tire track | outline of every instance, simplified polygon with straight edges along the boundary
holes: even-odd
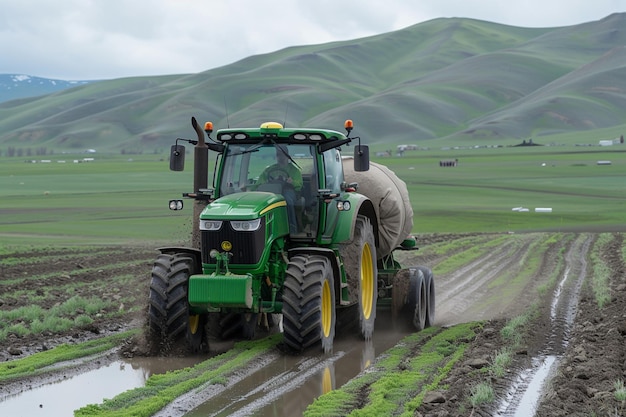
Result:
[[[590,247],[593,239],[591,235],[580,235],[570,246],[565,256],[565,262],[563,275],[553,291],[549,314],[550,331],[546,333],[543,342],[539,347],[539,354],[532,358],[530,367],[519,371],[511,377],[512,382],[508,388],[507,394],[501,403],[495,417],[520,417],[534,415],[546,381],[551,378],[560,363],[562,357],[568,347],[570,335],[577,314],[579,294],[587,273],[587,259]]]
[[[518,239],[510,239],[482,257],[471,262],[447,276],[437,277],[436,284],[438,317],[435,324],[439,326],[443,325],[447,326],[469,321],[489,319],[501,313],[497,309],[490,308],[494,303],[503,304],[503,300],[493,299],[490,288],[490,283],[504,275],[512,275],[521,268],[521,260],[529,249],[532,242],[537,240],[539,235],[520,235]],[[514,295],[510,297],[510,301],[514,300]],[[473,313],[472,317],[467,315]],[[504,305],[509,305],[505,301]]]

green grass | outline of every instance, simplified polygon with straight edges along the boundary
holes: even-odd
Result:
[[[622,403],[626,402],[626,388],[624,384],[624,381],[620,379],[614,382],[614,390],[615,388],[614,396],[616,400],[622,402]]]
[[[593,273],[591,279],[591,285],[595,300],[599,308],[601,309],[610,302],[611,298],[610,282],[611,274],[610,266],[606,262],[603,256],[606,251],[606,247],[614,237],[610,234],[606,233],[599,234],[599,236],[591,252],[592,267]]]
[[[112,302],[95,297],[85,298],[78,296],[74,296],[49,309],[44,309],[38,305],[25,306],[9,310],[0,311],[0,341],[5,341],[10,334],[23,336],[45,332],[57,333],[91,323],[91,317],[101,313],[106,309],[110,309]]]
[[[180,241],[189,240],[190,210],[172,212],[167,207],[168,199],[179,198],[183,192],[192,191],[191,173],[176,173],[169,171],[167,162],[155,161],[98,160],[90,163],[74,164],[27,164],[9,159],[0,163],[0,197],[4,201],[0,210],[0,233],[5,241],[16,245],[37,242],[41,244],[89,244]]]
[[[30,377],[45,373],[50,371],[49,366],[65,361],[90,357],[97,354],[105,352],[119,345],[121,341],[138,333],[139,329],[117,333],[113,335],[97,338],[86,342],[74,344],[63,344],[49,350],[32,354],[25,358],[13,360],[8,362],[0,363],[0,383],[6,382],[26,376]],[[64,369],[59,366],[58,370]]]
[[[273,349],[282,338],[282,335],[275,335],[264,339],[246,342],[240,342],[227,352],[202,362],[192,367],[153,375],[146,381],[146,385],[122,393],[112,399],[106,400],[101,404],[91,404],[76,410],[74,414],[76,417],[87,416],[99,416],[103,417],[126,416],[146,417],[151,416],[181,395],[205,385],[212,384],[223,384],[226,376],[231,372],[241,368],[255,359]]]
[[[495,393],[490,383],[486,382],[482,382],[471,388],[470,402],[473,407],[479,406],[483,404],[487,404],[492,403],[495,399]]]
[[[490,369],[494,376],[498,378],[502,378],[506,373],[508,367],[512,361],[512,350],[508,347],[504,347],[506,348],[501,349],[494,354],[492,362]]]
[[[588,226],[620,231],[626,221],[626,215],[622,209],[626,199],[626,186],[622,180],[626,175],[626,152],[600,152],[578,147],[540,147],[530,150],[515,148],[465,150],[448,150],[411,151],[401,158],[385,158],[378,161],[390,166],[407,184],[415,212],[415,232],[490,232],[536,230],[567,230]],[[459,166],[455,168],[439,168],[438,160],[459,158]],[[535,207],[548,207],[554,210],[550,213],[534,213]],[[597,166],[597,160],[612,160],[612,166]],[[516,212],[511,209],[520,206],[528,208],[530,212]]]
[[[477,323],[466,323],[446,329],[430,328],[405,338],[399,344],[387,351],[373,367],[350,381],[340,388],[329,392],[318,398],[305,410],[304,416],[370,416],[391,415],[412,416],[417,408],[421,405],[424,395],[428,392],[437,389],[453,367],[462,357],[469,342],[475,335],[475,329],[481,324]]]
[[[412,151],[401,158],[373,158],[378,162],[388,165],[407,185],[414,211],[414,233],[435,233],[582,230],[586,229],[620,231],[626,227],[626,213],[623,209],[626,199],[626,152],[569,146],[532,149],[506,148]],[[89,163],[68,163],[30,164],[10,158],[0,158],[0,235],[3,241],[15,245],[26,245],[35,242],[39,245],[79,244],[83,245],[127,243],[184,244],[190,237],[192,200],[186,200],[185,209],[177,212],[169,211],[167,201],[193,189],[193,176],[191,163],[183,173],[169,171],[168,163],[155,156],[142,156],[132,162],[123,157],[110,155]],[[439,168],[438,160],[459,157],[460,165],[455,168]],[[551,207],[552,213],[534,213],[534,207]],[[612,166],[596,166],[596,160],[612,160]],[[526,206],[530,212],[514,212],[512,207]]]

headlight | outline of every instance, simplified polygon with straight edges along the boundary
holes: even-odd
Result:
[[[350,202],[348,201],[338,201],[337,204],[337,209],[340,211],[346,211],[350,210],[351,206]]]
[[[222,221],[212,220],[201,220],[200,223],[200,230],[213,231],[217,231],[221,228],[222,224]]]
[[[169,209],[172,210],[182,210],[183,206],[183,201],[181,200],[170,200],[169,203]]]
[[[258,219],[247,221],[231,221],[230,223],[232,227],[235,231],[254,231],[258,229],[259,229],[261,222],[262,218],[258,218]]]

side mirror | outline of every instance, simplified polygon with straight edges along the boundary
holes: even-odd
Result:
[[[171,146],[170,157],[170,170],[175,171],[183,171],[184,169],[185,149],[184,145],[180,145],[176,144]]]
[[[354,147],[354,170],[358,172],[369,171],[369,149],[367,145],[358,145]]]

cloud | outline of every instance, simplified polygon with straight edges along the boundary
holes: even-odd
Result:
[[[40,0],[36,2],[0,0],[2,11],[0,18],[0,73],[20,73],[60,79],[98,79],[145,75],[193,73],[228,64],[248,56],[276,51],[285,47],[353,39],[392,31],[438,17],[467,17],[519,26],[565,26],[599,19],[619,9],[618,1],[612,0],[557,0],[550,2],[535,0],[514,3],[497,0],[417,2],[406,0],[387,0],[383,2],[368,0],[321,0],[313,1],[253,0],[68,0],[61,1]]]

